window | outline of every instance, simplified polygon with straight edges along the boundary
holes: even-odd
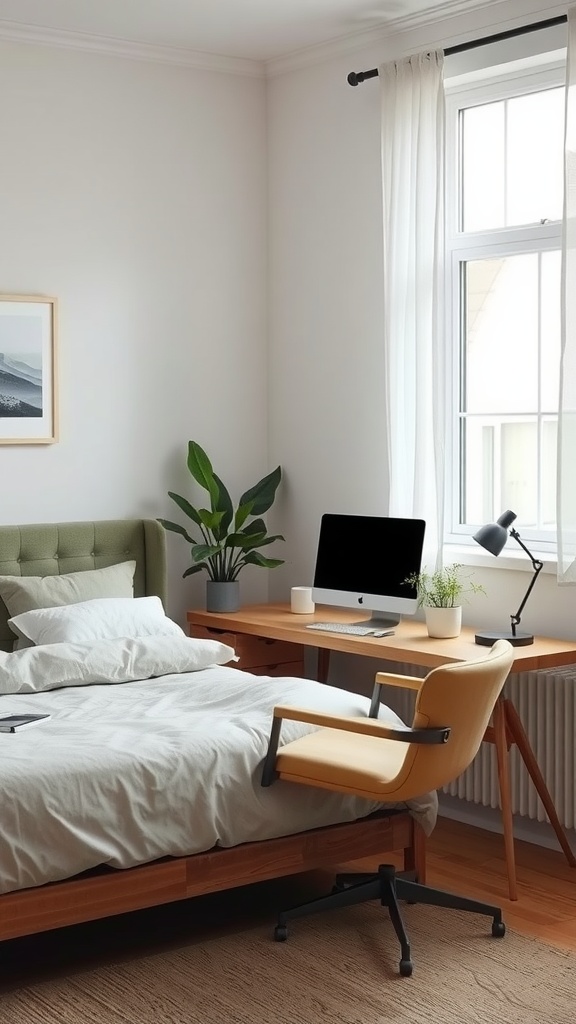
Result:
[[[517,525],[524,538],[544,549],[555,549],[556,459],[560,348],[560,315],[561,227],[563,196],[564,68],[559,66],[545,70],[522,72],[487,83],[447,91],[447,263],[450,358],[453,373],[448,428],[450,440],[448,513],[450,519],[448,540],[459,541],[508,508],[517,513]]]

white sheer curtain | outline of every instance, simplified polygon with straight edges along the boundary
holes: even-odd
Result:
[[[426,524],[425,563],[432,569],[441,557],[444,503],[445,365],[443,332],[444,278],[443,265],[444,119],[443,52],[426,52],[379,67],[382,109],[382,170],[383,176],[386,391],[390,487],[389,516],[424,518]]]
[[[565,169],[564,220],[562,258],[562,347],[560,375],[558,454],[558,492],[557,513],[558,583],[576,584],[576,314],[576,6],[568,10],[568,35],[566,91]]]

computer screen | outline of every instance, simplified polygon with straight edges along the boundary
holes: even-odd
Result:
[[[359,622],[377,627],[397,625],[402,615],[414,614],[417,609],[417,589],[405,583],[407,577],[420,571],[426,522],[420,519],[354,515],[327,513],[322,516],[319,537],[312,595],[315,602],[346,608],[356,608],[365,615]]]

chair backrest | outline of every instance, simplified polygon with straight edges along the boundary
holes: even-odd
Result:
[[[495,705],[509,673],[514,657],[514,649],[507,640],[498,640],[485,657],[469,662],[449,664],[433,669],[425,678],[417,696],[413,721],[413,728],[438,727],[450,727],[449,741],[441,745],[427,745],[411,744],[397,780],[402,787],[406,786],[417,794],[440,788],[457,778],[470,764],[478,751]]]

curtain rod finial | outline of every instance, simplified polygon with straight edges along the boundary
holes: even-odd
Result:
[[[379,75],[379,69],[375,68],[370,70],[361,72],[352,72],[348,74],[347,79],[348,83],[352,86],[356,86],[368,79],[376,77]]]

